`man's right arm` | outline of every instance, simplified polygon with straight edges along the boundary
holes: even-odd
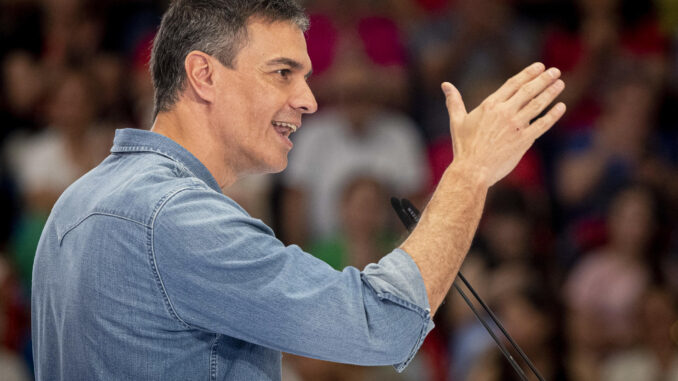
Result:
[[[436,311],[447,293],[468,251],[480,218],[488,188],[510,172],[537,138],[551,127],[565,113],[565,104],[559,103],[551,108],[545,115],[531,123],[563,90],[565,84],[559,79],[560,73],[556,68],[545,71],[543,64],[535,63],[510,79],[471,113],[467,113],[460,94],[450,83],[443,83],[443,89],[447,99],[454,156],[454,161],[447,169],[415,229],[401,246],[413,259],[418,266],[425,284],[432,314]]]

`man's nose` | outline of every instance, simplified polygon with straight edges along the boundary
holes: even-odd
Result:
[[[317,111],[318,106],[315,98],[307,82],[305,81],[300,85],[296,94],[293,98],[291,104],[293,108],[302,112],[306,114],[311,114]]]

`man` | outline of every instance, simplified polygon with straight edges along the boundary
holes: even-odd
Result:
[[[294,246],[283,247],[267,226],[250,216],[220,191],[249,173],[282,171],[292,144],[288,136],[301,126],[301,115],[316,111],[315,101],[306,81],[311,69],[303,35],[306,23],[302,10],[291,0],[178,0],[167,11],[154,44],[151,69],[156,90],[156,116],[152,131],[118,130],[110,156],[95,169],[74,183],[57,202],[42,235],[35,261],[32,308],[36,379],[101,379],[180,380],[191,379],[280,380],[281,351],[328,360],[366,365],[393,364],[402,371],[433,326],[431,318],[448,290],[468,248],[480,215],[487,188],[511,170],[533,141],[561,116],[565,108],[558,104],[543,117],[528,125],[563,88],[556,69],[547,72],[537,63],[510,80],[477,109],[467,115],[460,95],[449,83],[442,86],[447,95],[456,158],[442,180],[418,226],[402,246],[362,271],[350,267],[340,273]]]

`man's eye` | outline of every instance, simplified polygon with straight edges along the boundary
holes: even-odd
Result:
[[[281,69],[276,71],[283,79],[287,79],[290,75],[291,74],[291,70],[287,69]]]

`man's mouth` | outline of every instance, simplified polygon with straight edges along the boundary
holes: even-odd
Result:
[[[285,137],[288,137],[299,128],[299,126],[295,124],[287,122],[277,121],[272,121],[271,123],[279,134]]]

